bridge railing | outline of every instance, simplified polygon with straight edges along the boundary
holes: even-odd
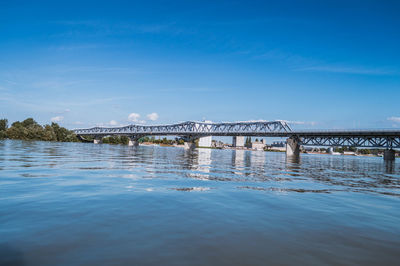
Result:
[[[312,130],[308,129],[292,130],[292,133],[306,133],[310,132],[315,133],[327,133],[346,132],[350,133],[365,132],[400,132],[400,128],[384,128],[380,129],[374,128],[365,128],[361,129],[314,129]]]

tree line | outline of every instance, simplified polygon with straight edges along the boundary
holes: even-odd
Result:
[[[0,139],[9,138],[7,139],[30,140],[55,141],[64,142],[79,142],[79,140],[74,132],[65,128],[60,126],[56,123],[47,124],[43,126],[39,124],[32,118],[28,118],[21,122],[19,121],[13,122],[9,128],[8,119],[0,119]]]
[[[80,142],[82,141],[89,142],[93,141],[93,136],[86,136],[84,140],[78,138],[76,134],[72,131],[60,126],[56,123],[47,124],[43,126],[39,124],[32,118],[28,118],[21,122],[19,121],[13,122],[9,128],[8,119],[0,119],[0,139],[30,140],[52,141],[67,142]],[[139,139],[139,143],[148,142],[158,144],[170,145],[177,144],[182,144],[185,142],[181,139],[170,140],[166,138],[160,139],[152,138],[146,136]],[[128,144],[129,140],[128,136],[110,136],[102,138],[102,143],[113,144]]]
[[[150,143],[168,145],[173,145],[175,144],[182,145],[184,144],[184,140],[179,138],[172,139],[168,139],[165,137],[161,139],[156,139],[154,136],[150,137],[146,136],[141,138],[138,140],[140,143]]]

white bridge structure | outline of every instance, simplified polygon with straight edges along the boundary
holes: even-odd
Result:
[[[321,146],[341,146],[358,147],[385,148],[384,160],[394,160],[395,156],[394,148],[400,148],[400,129],[394,130],[306,130],[297,131],[292,129],[286,121],[278,121],[255,121],[233,122],[216,123],[210,122],[200,122],[190,121],[181,123],[166,125],[131,125],[120,127],[96,127],[85,129],[75,129],[74,131],[79,137],[90,136],[94,138],[94,143],[100,143],[102,137],[111,136],[126,136],[130,138],[129,145],[135,146],[139,144],[138,140],[145,136],[176,136],[185,140],[185,147],[191,149],[195,147],[194,141],[197,139],[201,140],[207,138],[211,141],[212,136],[233,136],[233,146],[239,147],[244,145],[244,137],[248,136],[269,137],[283,137],[287,138],[286,155],[298,155],[300,151],[300,145]]]

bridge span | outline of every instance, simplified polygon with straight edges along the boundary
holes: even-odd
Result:
[[[217,123],[188,121],[188,122],[166,125],[131,125],[120,127],[96,127],[85,129],[75,129],[74,132],[79,136],[90,136],[94,137],[94,143],[99,143],[102,137],[115,135],[120,136],[126,136],[130,138],[129,145],[138,145],[138,141],[141,137],[148,136],[176,136],[185,139],[185,148],[194,148],[194,140],[212,136],[231,136],[234,138],[233,142],[236,146],[240,146],[245,136],[272,137],[282,137],[287,138],[286,155],[298,155],[300,151],[300,145],[321,146],[329,146],[334,147],[343,146],[356,147],[385,148],[384,160],[394,160],[395,156],[394,148],[400,148],[400,129],[394,130],[293,130],[286,121],[255,121],[235,122]]]

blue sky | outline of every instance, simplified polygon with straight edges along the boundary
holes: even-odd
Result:
[[[68,128],[102,125],[108,126],[135,123],[155,124],[204,119],[215,121],[272,120],[278,119],[291,121],[296,128],[385,128],[400,127],[400,1],[197,1],[104,1],[0,1],[0,116],[13,121],[33,116],[39,123],[49,123],[53,120]]]

